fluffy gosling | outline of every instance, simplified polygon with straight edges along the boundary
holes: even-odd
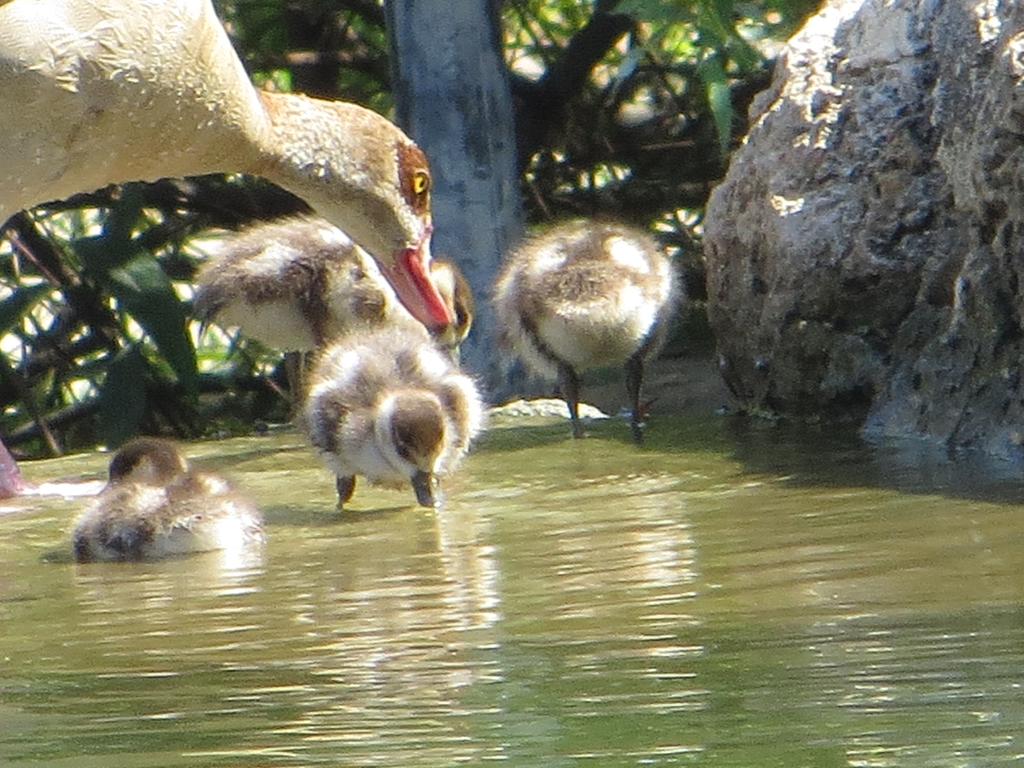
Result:
[[[664,342],[669,318],[678,300],[673,268],[651,237],[638,229],[618,224],[580,220],[562,224],[530,239],[509,255],[495,286],[495,306],[505,341],[535,374],[558,381],[569,410],[574,437],[585,435],[578,413],[580,374],[588,369],[624,364],[633,438],[639,444],[643,439],[640,395],[645,361],[654,357]]]
[[[281,351],[310,351],[347,332],[389,324],[413,325],[417,323],[400,301],[372,258],[343,232],[322,219],[310,216],[297,216],[257,224],[223,237],[198,275],[194,306],[196,315],[204,321],[239,327],[245,334]],[[435,258],[431,263],[431,279],[455,321],[436,330],[437,342],[455,353],[469,331],[473,320],[473,298],[467,283],[455,264]]]
[[[410,482],[420,505],[431,507],[440,505],[438,479],[455,468],[482,427],[484,408],[473,380],[458,370],[448,357],[430,343],[421,325],[418,331],[402,328],[384,328],[341,337],[323,351],[314,365],[302,420],[311,443],[335,475],[339,509],[352,498],[357,474],[372,482],[396,488]]]
[[[158,438],[137,438],[128,442],[116,452],[110,463],[108,484],[75,524],[72,538],[74,557],[80,562],[154,559],[203,551],[238,548],[263,542],[262,519],[258,510],[236,494],[226,481],[214,475],[193,470],[174,444]]]

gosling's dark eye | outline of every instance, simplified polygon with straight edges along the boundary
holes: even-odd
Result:
[[[392,432],[394,446],[397,454],[402,458],[408,461],[411,461],[413,447],[410,440],[401,431],[396,429]]]
[[[128,458],[119,455],[114,458],[109,467],[108,474],[110,480],[114,480],[121,479],[127,476],[137,467],[138,463],[137,458]]]

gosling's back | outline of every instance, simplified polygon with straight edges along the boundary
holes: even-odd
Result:
[[[617,224],[576,221],[558,226],[527,241],[509,257],[496,285],[495,305],[507,339],[535,372],[555,379],[559,362],[578,371],[623,363],[641,348],[647,357],[655,352],[662,342],[667,319],[675,303],[677,290],[671,265],[652,238],[640,230]]]
[[[93,503],[76,521],[72,538],[74,555],[78,561],[145,560],[202,551],[239,548],[263,542],[262,519],[258,509],[235,492],[229,483],[214,475],[192,470],[173,444],[154,438],[139,438],[124,445],[111,460],[108,484]]]
[[[390,320],[411,324],[417,322],[404,310],[371,257],[340,230],[317,217],[296,217],[288,219],[264,222],[226,236],[212,248],[211,257],[198,276],[194,310],[201,319],[241,328],[245,334],[282,351],[308,351],[343,333],[372,327]]]

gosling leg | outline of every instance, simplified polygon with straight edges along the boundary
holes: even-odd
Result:
[[[284,364],[287,384],[293,405],[293,408],[297,409],[302,397],[303,385],[304,361],[302,352],[292,351],[284,353]]]
[[[343,510],[345,505],[351,500],[355,487],[355,476],[345,476],[336,478],[336,487],[338,495],[338,509]]]
[[[574,369],[565,363],[560,363],[558,367],[560,387],[568,408],[572,426],[573,438],[581,438],[585,436],[584,429],[579,417],[579,378]]]
[[[643,357],[638,353],[630,357],[625,366],[627,394],[631,409],[631,417],[630,424],[633,440],[638,445],[643,444],[642,418],[640,400],[643,371]]]

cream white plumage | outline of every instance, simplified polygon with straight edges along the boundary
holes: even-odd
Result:
[[[409,311],[428,326],[441,326],[452,320],[429,279],[430,177],[426,157],[407,136],[383,117],[356,105],[254,90],[209,0],[8,0],[0,4],[0,102],[6,105],[0,139],[0,222],[21,209],[113,183],[219,172],[240,172],[263,176],[300,196],[330,222],[342,228],[371,253]]]
[[[473,381],[454,366],[448,357],[431,344],[425,330],[384,328],[342,337],[324,350],[314,367],[302,421],[313,446],[336,476],[340,507],[351,498],[357,474],[375,483],[394,486],[411,483],[421,506],[435,506],[440,502],[435,490],[438,479],[455,469],[483,425],[483,405]]]

